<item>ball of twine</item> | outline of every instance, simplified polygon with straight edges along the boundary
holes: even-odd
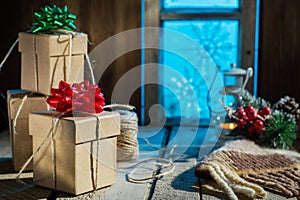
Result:
[[[138,134],[138,119],[137,114],[133,111],[136,107],[129,105],[115,104],[111,104],[113,105],[108,105],[104,107],[106,108],[110,108],[112,111],[117,112],[120,114],[120,134],[117,138],[117,160],[119,161],[123,161],[136,159],[137,158],[139,152],[138,147],[137,132]]]

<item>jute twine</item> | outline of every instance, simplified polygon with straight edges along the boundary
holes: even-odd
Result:
[[[120,126],[121,132],[117,139],[117,145],[118,149],[117,152],[117,161],[125,161],[132,160],[137,158],[139,152],[138,147],[137,135],[138,131],[138,119],[136,114],[133,110],[136,108],[130,105],[116,104],[106,105],[105,108],[108,108],[120,114]],[[161,177],[171,173],[175,170],[175,166],[172,159],[173,152],[176,145],[170,149],[170,159],[160,158],[147,158],[140,161],[132,165],[123,167],[119,167],[119,169],[128,169],[133,168],[131,172],[127,174],[127,181],[134,183],[141,183]],[[145,167],[149,168],[150,164],[155,164],[155,168],[153,174],[144,173],[142,177],[135,176],[138,170]],[[151,145],[149,141],[145,139],[145,142],[150,146],[157,150],[160,149],[152,145]]]
[[[117,138],[117,160],[119,161],[123,161],[136,159],[136,156],[137,158],[139,152],[138,147],[137,135],[138,131],[138,119],[137,114],[133,111],[136,107],[129,105],[116,104],[112,104],[110,105],[105,106],[105,108],[110,108],[112,111],[117,112],[120,114],[120,134]]]

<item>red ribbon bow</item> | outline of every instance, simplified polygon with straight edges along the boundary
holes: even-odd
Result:
[[[94,113],[98,113],[102,112],[105,105],[105,99],[98,85],[91,85],[87,80],[83,82],[79,83],[74,83],[71,85],[66,82],[62,80],[59,84],[59,88],[51,88],[51,96],[46,99],[47,103],[52,107],[56,108],[56,111],[61,112],[71,111],[74,110],[82,112]]]

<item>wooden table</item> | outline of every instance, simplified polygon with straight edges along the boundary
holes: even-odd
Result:
[[[206,128],[197,128],[187,127],[180,129],[177,127],[166,127],[162,128],[150,127],[141,127],[138,134],[139,146],[139,155],[137,159],[129,162],[118,162],[117,182],[113,185],[96,191],[92,193],[84,194],[76,197],[37,186],[32,183],[32,173],[23,173],[22,176],[29,185],[23,186],[17,184],[14,179],[16,174],[12,169],[10,162],[11,152],[9,137],[7,132],[0,133],[0,142],[1,146],[0,155],[0,168],[1,172],[0,187],[0,199],[16,199],[26,196],[27,199],[44,199],[48,198],[57,199],[83,199],[87,198],[96,199],[128,199],[132,200],[151,199],[164,199],[174,197],[186,199],[199,199],[198,189],[193,187],[197,180],[193,173],[194,166],[196,166],[199,149],[199,145],[202,141]],[[141,183],[133,183],[128,181],[126,177],[133,169],[133,165],[138,162],[150,158],[163,158],[170,159],[170,151],[173,147],[172,157],[175,164],[175,170],[170,174],[158,179],[154,179]],[[142,173],[138,173],[139,176],[148,176],[157,171],[154,165]],[[164,188],[164,190],[157,190],[157,188]]]
[[[41,187],[32,184],[32,172],[22,174],[22,180],[26,182],[26,187],[15,182],[16,173],[12,169],[10,162],[11,150],[8,133],[0,133],[0,199],[24,199],[28,200],[43,199],[58,199],[63,200],[72,199],[127,200],[139,200],[180,199],[185,200],[196,199],[200,199],[197,179],[194,175],[194,168],[204,154],[222,145],[222,141],[218,140],[219,133],[212,128],[202,127],[167,127],[162,128],[150,127],[140,128],[138,133],[139,143],[139,155],[137,159],[129,162],[118,162],[117,182],[113,185],[93,192],[77,196],[73,196]],[[174,150],[171,156],[176,169],[171,173],[162,177],[154,179],[141,183],[132,183],[127,180],[127,175],[135,168],[129,167],[136,163],[145,159],[152,158],[161,158],[170,159],[170,150]],[[203,199],[208,200],[224,199],[227,196],[206,192],[203,195]],[[150,166],[146,169],[140,175],[144,177],[157,173],[155,166]],[[286,198],[271,193],[267,199],[278,200]]]

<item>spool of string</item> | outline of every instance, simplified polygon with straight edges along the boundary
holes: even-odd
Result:
[[[112,105],[107,105],[106,104],[105,109],[109,109],[114,112],[118,112],[120,115],[120,134],[117,138],[117,160],[120,161],[124,161],[136,159],[139,153],[138,148],[137,134],[138,132],[138,119],[137,114],[133,111],[135,107],[130,105],[116,104],[110,104]]]

